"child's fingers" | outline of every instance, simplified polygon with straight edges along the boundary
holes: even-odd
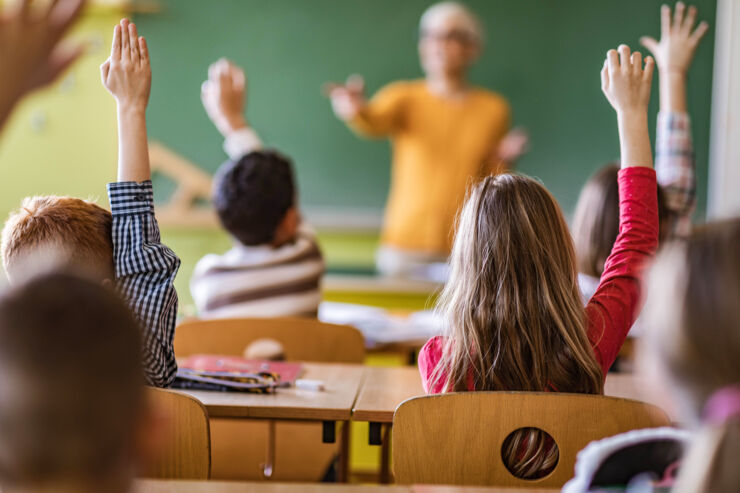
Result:
[[[140,57],[140,63],[149,65],[150,61],[149,56],[148,45],[145,38],[143,36],[138,38],[139,49]]]
[[[131,52],[130,43],[128,20],[124,18],[121,22],[121,60],[130,60],[131,56]]]
[[[209,80],[214,81],[218,80],[218,71],[219,63],[220,62],[216,61],[209,66],[208,71],[208,76]]]
[[[661,10],[661,36],[665,37],[669,35],[671,28],[671,8],[667,5],[662,5]]]
[[[103,84],[106,84],[108,77],[108,76],[110,69],[110,65],[111,61],[109,57],[100,67],[101,71],[101,77]]]
[[[642,56],[640,52],[636,51],[632,53],[631,60],[633,71],[635,75],[642,75]]]
[[[647,56],[645,60],[645,65],[643,73],[643,79],[647,82],[651,82],[652,80],[655,63],[653,56]]]
[[[696,29],[690,36],[690,40],[694,45],[698,45],[698,44],[707,32],[709,28],[708,22],[702,21]]]
[[[697,10],[695,6],[690,6],[688,9],[687,14],[681,27],[682,32],[689,36],[693,28],[696,21],[697,15]]]
[[[612,49],[607,52],[607,63],[610,74],[616,73],[619,69],[619,56],[616,50]]]
[[[658,41],[651,37],[647,36],[644,36],[640,38],[640,43],[651,52],[654,53],[657,51],[658,45]]]
[[[685,4],[679,1],[676,5],[674,10],[673,29],[681,29],[684,20]]]
[[[122,46],[121,25],[117,24],[114,29],[114,33],[112,45],[111,56],[111,60],[117,61],[121,59]]]
[[[139,45],[138,38],[138,33],[136,27],[134,23],[130,23],[128,31],[129,37],[129,42],[131,53],[131,60],[136,64],[140,63]]]
[[[628,71],[630,68],[630,50],[628,46],[623,44],[618,47],[619,59],[620,66],[623,71]]]
[[[603,67],[601,71],[601,83],[602,91],[606,92],[609,88],[609,70],[606,59],[603,66]]]

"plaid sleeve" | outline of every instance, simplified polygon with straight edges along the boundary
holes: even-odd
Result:
[[[658,183],[663,191],[667,209],[671,214],[669,232],[670,237],[682,236],[688,234],[691,224],[691,216],[695,207],[696,199],[695,157],[691,133],[690,118],[686,113],[659,113],[658,117],[656,141],[656,160],[655,165]]]
[[[151,180],[142,183],[122,182],[107,184],[113,219],[113,230],[112,237],[117,288],[136,315],[144,330],[144,370],[149,384],[159,387],[168,387],[174,380],[177,369],[173,345],[178,299],[173,283],[180,264],[179,258],[168,248],[160,242],[159,228],[154,215],[153,194]]]

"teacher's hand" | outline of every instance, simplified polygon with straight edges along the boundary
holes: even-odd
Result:
[[[333,110],[336,116],[342,120],[347,121],[353,119],[361,109],[365,106],[366,102],[364,94],[364,79],[358,75],[352,75],[347,80],[345,84],[331,83],[327,84],[324,88],[324,92],[331,100]]]
[[[529,150],[529,135],[526,129],[522,127],[517,127],[507,133],[500,142],[495,150],[494,157],[494,161],[499,161],[511,166],[523,155]]]

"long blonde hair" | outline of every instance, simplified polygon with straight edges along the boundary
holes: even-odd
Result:
[[[447,391],[466,391],[471,380],[475,390],[553,391],[598,394],[603,392],[603,376],[587,337],[585,313],[579,292],[573,243],[568,227],[554,198],[541,184],[525,176],[512,174],[487,177],[473,188],[459,216],[451,260],[450,277],[441,295],[438,308],[445,321],[448,336],[441,359],[432,376],[432,381]],[[558,457],[543,453],[547,448],[543,435],[532,431],[507,446],[511,469],[522,478],[536,474]],[[522,445],[532,453],[522,454]]]
[[[708,225],[696,231],[685,241],[668,245],[658,257],[652,269],[648,286],[646,320],[651,328],[645,338],[642,357],[658,363],[667,376],[668,389],[674,397],[686,422],[699,423],[708,399],[720,388],[740,384],[740,365],[737,358],[740,353],[740,218]],[[740,451],[740,419],[736,416],[725,423],[701,425],[695,441],[689,451],[679,478],[677,492],[712,493],[735,492],[740,484],[740,470],[736,467]]]

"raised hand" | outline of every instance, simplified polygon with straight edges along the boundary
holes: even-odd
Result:
[[[245,110],[247,81],[243,70],[226,59],[222,58],[210,66],[208,72],[208,80],[201,85],[201,99],[208,116],[224,137],[234,131],[248,126],[244,116]]]
[[[110,57],[101,67],[101,76],[103,84],[116,100],[120,109],[127,109],[144,111],[148,103],[151,87],[151,68],[147,43],[143,37],[139,37],[135,25],[124,18],[114,29],[114,35]]]
[[[642,56],[640,52],[630,53],[629,47],[621,44],[617,50],[609,50],[601,73],[602,89],[607,99],[618,114],[633,112],[646,112],[649,101],[652,78],[654,67],[654,60],[649,55],[645,60],[644,69]]]
[[[6,119],[15,103],[27,93],[52,82],[72,64],[82,53],[82,47],[78,45],[61,43],[61,39],[79,17],[85,4],[85,0],[57,0],[49,3],[43,8],[32,7],[32,0],[20,0],[13,10],[0,14],[0,89],[0,127]]]
[[[609,50],[601,74],[601,81],[602,89],[607,99],[617,113],[619,129],[622,167],[637,166],[643,166],[652,167],[652,156],[647,123],[647,111],[654,67],[655,63],[652,57],[647,57],[643,66],[643,59],[639,52],[630,53],[629,47],[621,44],[617,50]]]
[[[702,22],[694,29],[697,16],[697,10],[693,5],[686,9],[684,2],[678,2],[672,16],[671,9],[668,5],[663,5],[661,9],[661,37],[660,42],[649,36],[642,37],[640,41],[653,55],[660,71],[665,73],[674,72],[685,75],[689,68],[697,47],[699,43],[708,30],[708,23]]]
[[[335,115],[342,120],[347,121],[355,117],[360,110],[365,106],[366,102],[364,94],[364,79],[358,75],[351,75],[344,84],[331,83],[326,85],[325,91],[330,98]]]

